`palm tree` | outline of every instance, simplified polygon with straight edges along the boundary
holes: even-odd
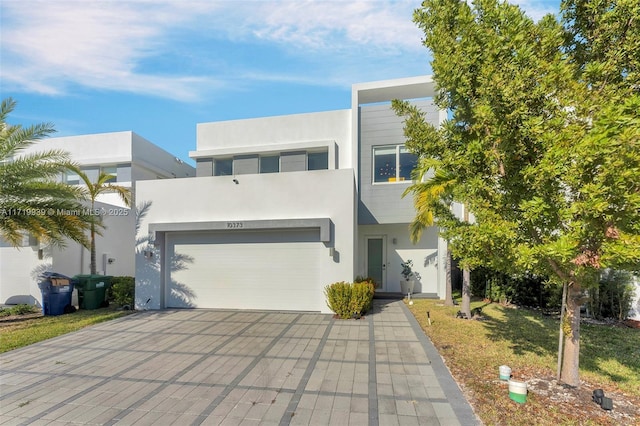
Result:
[[[37,124],[26,127],[7,123],[8,116],[14,109],[17,103],[11,98],[6,98],[0,105],[0,237],[15,247],[19,247],[26,233],[33,235],[45,243],[63,247],[67,237],[87,247],[86,231],[92,223],[92,217],[83,214],[83,207],[81,203],[82,193],[76,188],[58,181],[59,176],[72,165],[66,152],[58,150],[51,150],[21,155],[26,148],[55,132],[52,124],[48,123]]]
[[[455,182],[454,178],[446,173],[440,168],[438,160],[430,158],[421,158],[417,166],[412,173],[413,184],[404,191],[403,197],[409,194],[413,194],[416,215],[410,225],[410,238],[414,243],[420,240],[423,230],[434,224],[434,211],[445,207],[449,209],[452,202],[452,196],[451,191]],[[451,251],[447,247],[445,270],[446,274],[445,285],[445,306],[453,306],[451,266]],[[424,179],[431,171],[433,175],[429,178]]]
[[[126,206],[130,206],[132,197],[130,188],[109,183],[115,176],[101,172],[95,182],[92,182],[90,178],[78,167],[74,165],[70,167],[70,170],[77,174],[84,183],[84,186],[78,187],[88,201],[89,199],[91,203],[91,212],[96,212],[95,203],[99,195],[105,193],[114,192],[118,194]],[[103,227],[101,216],[95,216],[97,220],[90,224],[90,264],[91,274],[96,274],[96,253],[95,236],[97,232],[96,226]]]

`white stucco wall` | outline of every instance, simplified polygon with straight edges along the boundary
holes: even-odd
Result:
[[[131,145],[132,131],[82,135],[50,138],[44,139],[34,144],[23,152],[27,153],[58,149],[68,152],[71,156],[72,160],[81,165],[94,165],[118,163],[125,163],[131,161]]]
[[[301,143],[318,141],[334,141],[337,145],[338,168],[352,168],[351,141],[351,111],[347,109],[323,112],[299,114],[251,119],[205,123],[197,124],[197,151],[189,154],[193,157],[202,154],[227,149],[232,154],[240,148],[247,148],[247,151],[260,152],[279,149],[277,145]]]
[[[117,276],[134,276],[135,272],[134,245],[135,223],[135,212],[131,209],[115,205],[97,202],[95,208],[103,211],[103,222],[106,228],[100,231],[103,235],[96,235],[96,265],[98,274]],[[90,251],[79,244],[69,241],[65,249],[57,249],[52,251],[52,262],[54,271],[69,276],[90,273]],[[113,263],[104,262],[105,253],[107,258],[114,259]]]
[[[394,224],[392,225],[362,225],[358,227],[358,248],[357,275],[366,276],[366,261],[367,252],[366,247],[367,237],[383,236],[386,241],[386,285],[382,291],[389,292],[401,292],[400,284],[402,267],[401,263],[411,259],[413,263],[413,271],[419,273],[421,278],[413,292],[420,293],[435,293],[440,295],[439,281],[438,238],[436,227],[426,228],[421,239],[416,245],[411,242],[409,236],[408,224]]]
[[[13,247],[0,238],[0,304],[33,304],[41,306],[41,296],[39,288],[37,284],[37,277],[40,272],[50,269],[51,259],[48,255],[48,251],[43,251],[43,259],[39,260],[38,251],[41,247],[40,245],[29,245],[29,238],[25,237],[22,246],[18,248]]]
[[[226,221],[239,221],[281,219],[330,218],[333,223],[333,236],[330,245],[335,248],[337,261],[332,261],[327,252],[322,274],[322,286],[317,288],[316,310],[328,312],[322,291],[322,287],[335,281],[352,280],[354,271],[354,237],[355,233],[354,178],[352,170],[321,170],[316,171],[247,175],[237,177],[238,184],[233,183],[231,176],[209,177],[155,181],[141,181],[136,183],[136,191],[139,203],[146,202],[152,203],[145,218],[141,222],[139,238],[146,237],[150,223]],[[136,254],[136,306],[140,308],[161,309],[162,282],[161,265],[161,253],[156,249],[152,259],[145,258],[142,252]]]

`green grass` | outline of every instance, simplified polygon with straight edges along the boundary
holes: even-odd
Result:
[[[470,393],[474,409],[485,424],[541,425],[592,424],[616,424],[602,412],[595,411],[597,418],[585,417],[585,413],[568,404],[555,404],[550,400],[530,391],[525,405],[513,403],[508,397],[507,385],[498,379],[499,365],[511,366],[513,378],[525,381],[535,378],[554,379],[556,373],[559,324],[558,320],[530,310],[509,308],[498,304],[489,304],[479,301],[472,303],[472,309],[481,305],[484,321],[456,320],[455,315],[460,307],[443,307],[440,301],[416,300],[410,309],[441,354],[458,383]],[[640,330],[618,327],[583,324],[581,328],[581,344],[580,377],[588,384],[582,388],[601,388],[608,392],[621,392],[640,403]],[[430,311],[432,324],[428,325],[426,311]]]
[[[34,318],[26,316],[22,318],[13,319],[6,322],[0,322],[0,353],[9,351],[64,334],[78,330],[91,325],[121,317],[134,311],[118,311],[113,308],[103,308],[95,310],[80,310],[74,313],[57,316],[42,316]]]

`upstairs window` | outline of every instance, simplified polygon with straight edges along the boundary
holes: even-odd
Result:
[[[214,176],[229,176],[233,174],[233,158],[227,159],[216,159],[214,166]]]
[[[117,167],[115,166],[105,166],[100,169],[101,173],[112,176],[112,177],[105,182],[113,183],[117,182]]]
[[[80,183],[80,177],[78,174],[71,171],[67,171],[64,176],[64,181],[66,184],[73,185],[79,185]]]
[[[404,145],[399,144],[397,145],[392,145],[376,147],[373,148],[373,183],[394,182],[411,181],[411,173],[417,164],[417,156],[409,152]]]
[[[280,155],[273,155],[271,156],[261,156],[260,158],[259,173],[278,173],[280,170]]]
[[[328,170],[328,152],[324,151],[325,152],[311,152],[307,153],[307,170]]]

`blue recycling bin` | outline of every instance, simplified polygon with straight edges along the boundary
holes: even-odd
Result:
[[[75,311],[71,304],[74,285],[74,280],[64,275],[52,272],[45,272],[40,277],[38,285],[41,290],[42,298],[43,315],[54,316]]]

